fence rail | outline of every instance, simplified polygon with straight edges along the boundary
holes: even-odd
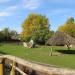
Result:
[[[43,65],[41,64],[28,61],[22,59],[14,56],[8,55],[4,55],[0,56],[0,75],[5,75],[4,70],[6,62],[7,63],[12,67],[11,70],[10,75],[16,75],[16,71],[17,71],[21,74],[19,75],[75,75],[75,70],[69,69],[60,68],[56,67]]]

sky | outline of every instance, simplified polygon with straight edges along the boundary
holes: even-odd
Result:
[[[0,30],[1,30],[6,27],[10,28],[11,30],[15,30],[19,32],[19,34],[22,30],[21,25],[22,27],[22,23],[30,13],[35,13],[45,15],[49,20],[50,25],[51,23],[51,28],[50,26],[51,30],[52,30],[56,31],[58,27],[59,26],[65,23],[69,16],[70,17],[75,17],[75,0],[0,0]]]

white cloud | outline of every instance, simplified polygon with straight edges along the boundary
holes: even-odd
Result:
[[[0,0],[0,4],[1,3],[9,2],[11,0]]]
[[[31,4],[27,4],[26,3],[25,8],[34,9],[38,8],[39,7],[35,4],[33,4],[29,3]]]
[[[16,6],[11,6],[1,11],[0,12],[0,17],[11,16],[13,15],[15,11],[18,7]]]
[[[68,9],[64,8],[66,9],[55,9],[49,10],[48,9],[47,14],[52,16],[56,15],[60,15],[61,13],[61,15],[66,14],[67,14],[67,13],[72,11],[72,9]]]
[[[75,1],[74,0],[47,0],[48,2],[50,2],[50,3],[59,3],[59,4],[75,4]],[[46,0],[45,0],[46,1]]]
[[[18,7],[16,4],[15,6],[11,6],[5,9],[5,11],[13,11],[17,9]]]
[[[39,0],[23,0],[23,7],[31,10],[39,8],[40,6],[41,1]]]
[[[11,14],[12,13],[6,12],[0,12],[0,17],[10,16]]]

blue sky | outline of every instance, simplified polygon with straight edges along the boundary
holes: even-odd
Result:
[[[6,27],[8,27],[13,30],[13,29],[19,31],[17,32],[21,32],[22,31],[21,26],[22,23],[28,15],[28,14],[33,13],[35,13],[44,15],[48,16],[46,17],[49,18],[49,21],[51,25],[51,29],[55,31],[57,30],[58,26],[62,25],[67,19],[67,18],[73,16],[71,17],[75,17],[75,0],[0,0],[0,30],[1,30]]]

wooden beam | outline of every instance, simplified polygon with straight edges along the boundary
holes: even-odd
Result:
[[[19,73],[23,75],[27,75],[27,74],[17,67],[15,66],[12,67],[19,72]],[[13,65],[11,64],[10,64],[11,66]]]
[[[12,64],[12,68],[10,74],[11,75],[15,75],[15,70],[14,65],[15,67],[15,63],[14,60]]]

